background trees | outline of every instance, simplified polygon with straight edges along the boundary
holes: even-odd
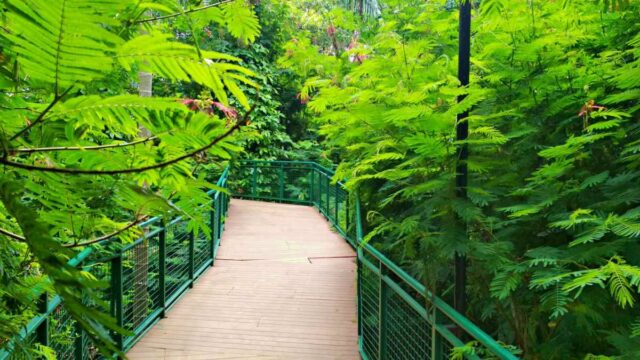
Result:
[[[377,22],[365,17],[341,27],[331,11],[325,13],[324,29],[299,32],[286,47],[281,64],[295,68],[306,80],[300,91],[313,113],[329,157],[341,163],[337,170],[351,188],[357,188],[366,204],[370,229],[367,239],[394,256],[442,297],[451,298],[451,260],[455,251],[463,250],[470,259],[469,295],[472,305],[468,315],[501,338],[522,348],[528,358],[583,358],[589,354],[617,355],[623,358],[637,358],[639,347],[633,332],[637,327],[638,253],[637,141],[637,92],[638,28],[637,5],[625,2],[571,1],[552,2],[482,1],[474,10],[472,86],[460,90],[455,75],[457,15],[453,1],[391,1],[382,2],[382,16]],[[455,116],[466,109],[471,109],[468,165],[471,172],[468,202],[454,197],[455,155]],[[353,38],[334,51],[322,39],[342,33]],[[469,94],[462,104],[454,100],[462,93]]]

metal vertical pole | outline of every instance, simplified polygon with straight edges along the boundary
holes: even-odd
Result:
[[[111,272],[112,280],[112,305],[114,312],[114,316],[116,320],[116,324],[121,328],[123,327],[124,323],[123,300],[124,295],[123,292],[123,269],[122,254],[118,254],[112,261],[111,265],[112,267],[112,274]],[[124,350],[124,341],[122,333],[117,332],[114,337],[119,350]]]
[[[444,350],[444,343],[442,335],[437,331],[437,326],[442,322],[442,316],[437,308],[434,307],[433,310],[431,328],[431,359],[435,360],[439,360],[447,358],[449,354],[446,354]]]
[[[379,283],[378,306],[378,319],[379,323],[378,332],[379,330],[378,339],[378,359],[383,360],[388,359],[388,341],[389,315],[388,311],[389,291],[388,287],[383,279],[387,274],[385,266],[379,260]]]
[[[165,317],[166,307],[166,225],[163,220],[161,224],[162,229],[159,235],[159,275],[159,299],[161,310],[160,317],[163,318]]]
[[[362,341],[363,332],[362,329],[363,326],[362,321],[362,276],[363,271],[362,267],[363,267],[361,259],[362,255],[362,250],[359,246],[356,251],[356,256],[357,276],[356,280],[357,288],[357,325],[359,340],[359,342]]]
[[[350,208],[350,204],[349,197],[350,195],[347,191],[346,195],[345,204],[345,233],[347,234],[347,238],[350,236],[348,236],[350,225],[351,225],[350,218],[350,211],[349,206]]]
[[[252,170],[252,185],[251,194],[254,198],[257,194],[257,167],[255,163],[253,163]]]
[[[217,238],[219,242],[221,240],[223,223],[223,213],[225,205],[223,198],[224,194],[223,193],[219,193],[219,195],[216,200],[217,225]]]
[[[189,230],[188,243],[188,258],[189,280],[189,287],[192,289],[195,278],[195,236],[193,232]]]
[[[335,226],[340,229],[339,214],[339,186],[337,182],[335,185],[335,193],[334,202],[335,206],[334,208]]]
[[[38,301],[38,312],[45,315],[44,319],[38,327],[36,332],[37,340],[41,345],[45,346],[49,346],[49,335],[50,315],[46,315],[48,308],[48,293],[44,292],[40,297]]]
[[[209,228],[211,231],[211,267],[216,261],[216,241],[218,241],[218,236],[216,228],[216,201],[215,199],[216,193],[213,193],[211,197],[211,209],[209,209]]]
[[[75,336],[74,343],[74,355],[73,360],[84,360],[84,354],[85,342],[83,329],[79,322],[76,322],[74,325]]]
[[[325,174],[326,188],[325,186],[326,196],[326,200],[325,204],[326,204],[325,212],[325,216],[326,216],[328,220],[330,216],[329,214],[330,202],[330,179],[328,174]]]
[[[315,176],[313,168],[310,168],[309,177],[310,175],[310,184],[309,199],[313,205],[314,201],[314,182]]]
[[[458,74],[459,80],[462,87],[468,86],[470,75],[470,51],[471,29],[471,5],[470,0],[465,0],[460,4],[459,15],[459,43]],[[466,256],[458,252],[455,257],[455,279],[454,306],[457,311],[463,314],[466,312],[466,295],[465,291],[466,279]],[[456,195],[462,199],[467,199],[468,167],[467,169],[468,149],[468,144],[465,143],[459,146],[459,150],[458,159],[456,167]],[[465,141],[468,137],[468,120],[469,112],[465,111],[457,116],[456,135],[456,141]],[[466,97],[466,95],[460,95],[457,102],[462,102]]]
[[[279,193],[278,197],[280,201],[284,201],[284,165],[282,164],[280,164],[279,171],[279,177],[278,175],[279,181]]]

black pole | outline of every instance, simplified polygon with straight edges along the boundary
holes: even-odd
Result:
[[[459,14],[459,44],[458,75],[461,86],[465,87],[469,84],[470,70],[470,48],[471,26],[471,5],[470,0],[463,0],[460,5]],[[463,315],[466,311],[466,294],[465,290],[466,280],[466,256],[458,251],[455,256],[455,277],[454,308]],[[468,149],[468,145],[464,144],[459,146],[458,160],[456,166],[456,196],[462,199],[467,199],[468,167],[467,169]],[[467,119],[470,113],[466,111],[457,116],[456,135],[456,141],[465,141],[468,137],[468,124]],[[467,95],[459,95],[458,102],[463,101]]]

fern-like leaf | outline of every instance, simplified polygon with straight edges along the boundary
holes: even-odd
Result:
[[[93,2],[80,0],[42,1],[7,0],[10,11],[6,13],[8,25],[13,31],[3,31],[1,35],[9,41],[11,51],[15,52],[22,72],[31,79],[49,86],[53,85],[55,93],[59,94],[61,89],[76,85],[81,85],[102,77],[109,72],[113,65],[113,55],[116,47],[124,41],[108,30],[106,25],[118,25],[114,13],[130,4],[129,0],[104,0]]]

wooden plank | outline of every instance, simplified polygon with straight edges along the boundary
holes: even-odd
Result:
[[[127,355],[133,359],[359,359],[357,348],[357,327],[354,252],[342,238],[331,230],[324,218],[314,209],[310,207],[233,199],[215,267],[207,272],[196,284],[173,308]]]

